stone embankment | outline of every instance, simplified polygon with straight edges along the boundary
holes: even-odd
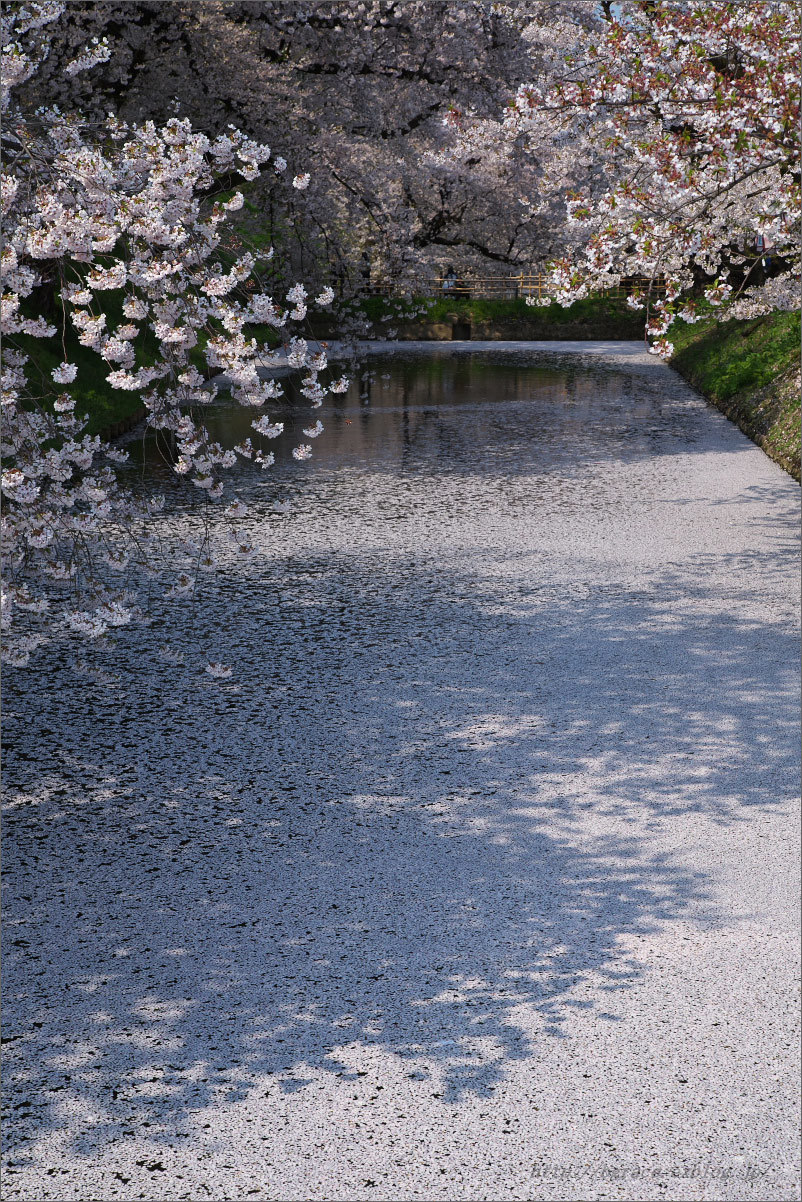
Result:
[[[477,317],[471,314],[451,312],[435,320],[393,321],[396,341],[508,341],[521,342],[544,341],[624,341],[641,340],[645,334],[642,314],[614,312],[607,316],[597,313],[572,316],[566,310],[566,320],[561,321],[545,316],[535,308],[523,316]],[[334,339],[340,337],[336,324],[315,322],[315,332],[318,337]],[[385,337],[384,325],[375,322],[374,333],[380,337]]]
[[[144,406],[140,406],[134,413],[109,425],[99,432],[100,440],[107,442],[130,432],[146,420],[148,409]]]
[[[415,322],[405,323],[398,327],[397,339],[401,341],[446,341],[450,340],[505,341],[561,341],[630,340],[643,336],[642,322],[635,321],[623,327],[620,320],[573,321],[563,323],[539,322],[535,316],[531,319],[481,320],[469,322],[455,314],[454,317],[441,322]]]

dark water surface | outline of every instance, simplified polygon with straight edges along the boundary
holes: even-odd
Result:
[[[658,390],[630,372],[597,366],[555,365],[555,356],[489,352],[462,353],[430,351],[425,356],[400,352],[385,358],[371,357],[354,370],[348,394],[329,397],[322,409],[313,412],[292,381],[282,380],[287,395],[270,409],[271,419],[285,422],[285,436],[276,440],[258,439],[251,428],[254,412],[227,399],[206,409],[204,420],[213,438],[230,447],[248,437],[275,453],[279,466],[291,466],[293,476],[342,467],[455,474],[494,472],[552,472],[606,458],[649,454],[655,448],[655,436],[669,432],[683,444],[694,437],[693,423],[676,421],[675,405],[661,403]],[[309,441],[302,431],[320,416],[326,432],[314,442],[314,462],[300,469],[289,453],[299,441]],[[134,444],[134,458],[142,460]]]

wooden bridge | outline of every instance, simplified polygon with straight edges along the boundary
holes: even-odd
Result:
[[[549,296],[548,277],[545,273],[521,273],[517,275],[501,276],[448,276],[420,277],[403,284],[403,292],[408,295],[429,298],[526,299],[531,298],[539,300]],[[625,280],[621,285],[593,294],[623,299],[636,288],[647,294],[651,286],[652,295],[661,294],[665,291],[664,281],[652,281],[647,278],[633,278]],[[400,291],[398,282],[378,281],[365,286],[365,292],[369,295],[396,297]]]

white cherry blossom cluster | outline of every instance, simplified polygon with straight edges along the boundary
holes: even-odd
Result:
[[[289,313],[260,286],[254,255],[224,256],[223,226],[244,202],[241,193],[216,203],[205,198],[221,176],[254,180],[270,158],[270,149],[231,127],[216,139],[195,131],[186,119],[131,125],[111,115],[100,132],[84,125],[79,114],[52,108],[31,114],[14,105],[13,88],[31,77],[47,50],[43,29],[62,14],[64,4],[5,5],[3,17],[3,86],[6,153],[2,175],[4,242],[2,257],[2,579],[3,650],[6,661],[23,667],[37,647],[60,635],[99,639],[109,630],[141,617],[137,591],[142,577],[159,573],[150,520],[161,508],[160,498],[133,497],[117,474],[126,453],[88,434],[72,393],[81,383],[80,362],[70,357],[70,344],[92,350],[106,366],[109,387],[140,393],[149,425],[168,434],[175,448],[174,470],[213,502],[224,493],[224,474],[241,456],[267,468],[274,459],[249,441],[232,451],[215,442],[193,412],[211,399],[206,377],[224,372],[238,401],[258,409],[281,395],[281,387],[259,374],[267,352],[248,331],[255,324],[282,330],[305,316],[307,292],[301,283],[289,290]],[[289,363],[305,373],[301,391],[317,408],[329,390],[319,379],[327,360],[300,338],[287,335]],[[65,70],[68,77],[104,59],[107,47],[100,41],[90,44]],[[165,595],[176,598],[192,593],[194,572],[177,572]],[[283,430],[264,415],[252,423],[257,435],[272,440]],[[188,560],[201,570],[213,563],[208,537]],[[254,549],[237,535],[235,544],[247,559]],[[310,458],[306,442],[293,451],[298,460]],[[227,523],[237,519],[237,504],[223,515]],[[36,311],[47,299],[47,316]]]
[[[567,199],[567,219],[583,236],[582,252],[554,263],[549,297],[567,305],[593,289],[609,288],[630,277],[644,277],[664,285],[664,300],[632,291],[630,305],[647,308],[647,330],[656,353],[668,358],[673,348],[665,335],[677,316],[692,320],[697,314],[690,293],[702,283],[705,298],[721,318],[799,308],[800,214],[799,79],[800,67],[799,7],[795,0],[753,0],[748,6],[723,0],[665,0],[659,5],[612,5],[603,35],[564,63],[560,82],[547,86],[534,84],[520,89],[508,119],[517,132],[539,129],[545,114],[567,136],[593,131],[606,155],[602,187],[582,189]]]

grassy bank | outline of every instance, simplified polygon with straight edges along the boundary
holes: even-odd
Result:
[[[689,383],[710,400],[774,460],[796,479],[800,480],[800,313],[778,313],[749,320],[720,322],[710,319],[691,325],[679,322],[672,327],[670,336],[675,348],[671,364]]]
[[[111,366],[104,362],[96,352],[80,345],[72,331],[68,331],[65,359],[79,367],[75,382],[61,387],[75,399],[77,414],[89,416],[86,432],[93,435],[107,432],[119,424],[129,422],[142,408],[141,393],[112,388],[106,379]],[[29,365],[27,374],[35,391],[39,374],[44,375],[46,391],[54,388],[50,374],[65,358],[61,345],[54,340],[36,339],[20,336],[16,339],[30,356],[35,368]]]
[[[626,306],[626,301],[601,297],[593,297],[575,302],[572,306],[564,307],[556,303],[546,306],[529,306],[524,299],[444,298],[429,302],[430,321],[444,321],[449,313],[453,313],[472,324],[486,321],[521,320],[537,326],[560,325],[615,320],[622,320],[628,326],[636,326],[642,330],[643,320]]]
[[[544,307],[528,305],[523,298],[495,299],[462,297],[420,298],[407,301],[381,297],[365,297],[354,303],[354,308],[372,323],[377,334],[390,325],[398,330],[401,337],[413,335],[426,336],[422,328],[457,324],[470,326],[474,338],[506,337],[531,340],[567,337],[605,337],[626,339],[639,338],[643,335],[643,315],[629,309],[623,300],[601,297],[587,298],[565,308],[555,303]]]

